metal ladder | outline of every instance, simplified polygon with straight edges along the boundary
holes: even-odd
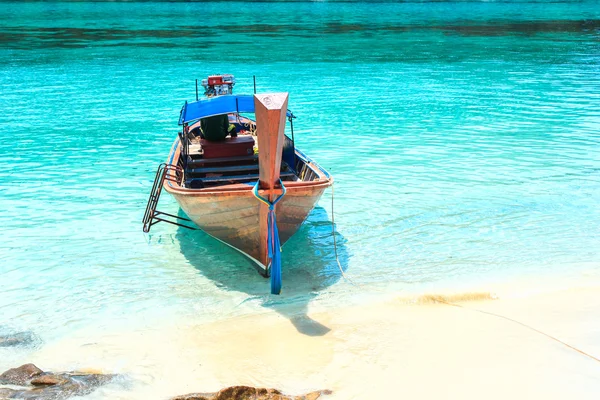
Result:
[[[143,219],[143,232],[148,233],[152,226],[160,222],[164,222],[180,226],[187,229],[196,230],[196,228],[173,221],[168,219],[164,219],[163,216],[174,218],[174,219],[192,222],[190,219],[174,215],[156,210],[163,186],[165,180],[177,183],[179,181],[178,176],[182,176],[183,172],[182,168],[173,164],[161,163],[157,170],[154,182]]]

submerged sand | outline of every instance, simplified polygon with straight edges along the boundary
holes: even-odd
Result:
[[[438,295],[403,297],[330,311],[314,312],[293,321],[273,312],[199,325],[185,323],[175,326],[157,325],[155,329],[97,333],[81,332],[78,336],[42,348],[32,361],[41,366],[66,369],[92,367],[107,372],[128,374],[131,378],[129,383],[102,388],[88,398],[139,399],[158,399],[195,391],[215,391],[228,385],[246,385],[278,388],[290,394],[299,394],[318,389],[333,389],[332,399],[385,399],[420,398],[501,399],[511,398],[578,399],[596,399],[600,393],[600,363],[518,323],[478,311],[498,314],[540,330],[600,358],[600,285],[537,293],[513,293],[495,296],[486,292],[447,296],[441,299],[463,307],[458,307],[436,302]]]

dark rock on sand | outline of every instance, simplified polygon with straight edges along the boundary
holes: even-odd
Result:
[[[0,332],[0,347],[5,347],[28,346],[32,346],[40,341],[37,336],[30,332],[20,332],[12,333]]]
[[[43,373],[44,372],[33,364],[25,364],[17,368],[10,369],[6,371],[0,375],[0,384],[21,385],[21,386],[27,384],[30,379]]]
[[[5,385],[26,386],[22,389],[8,388],[0,388],[0,399],[21,399],[54,400],[65,399],[72,396],[82,396],[90,393],[98,387],[110,381],[115,377],[114,375],[88,374],[72,372],[55,374],[50,372],[44,372],[32,364],[25,364],[23,366],[9,370],[0,375],[0,385]]]
[[[45,375],[37,376],[30,381],[30,385],[37,386],[58,385],[67,383],[69,380],[58,375],[50,374],[46,374]]]
[[[175,397],[171,400],[317,400],[323,395],[331,394],[331,391],[328,390],[312,392],[301,396],[292,396],[282,394],[279,390],[275,389],[257,388],[245,386],[234,386],[223,389],[216,393],[194,393]]]

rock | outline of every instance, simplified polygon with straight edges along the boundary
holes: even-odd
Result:
[[[312,392],[302,396],[291,396],[282,394],[279,390],[275,389],[259,388],[244,386],[234,386],[223,389],[216,393],[194,393],[175,397],[170,400],[317,400],[323,395],[331,394],[332,392],[328,390]]]
[[[62,374],[61,373],[60,377],[66,377],[79,383],[83,385],[101,385],[106,383],[110,381],[116,377],[116,375],[110,374],[81,373],[73,372]]]
[[[214,400],[216,395],[216,393],[191,393],[193,394],[189,394],[175,397],[170,400]]]
[[[53,385],[64,384],[64,383],[68,382],[68,380],[59,376],[52,374],[45,374],[36,377],[31,380],[29,384],[36,386]]]
[[[329,390],[324,390],[322,391],[316,391],[306,394],[302,400],[315,400],[319,399],[322,395],[331,395],[333,391]]]
[[[17,368],[10,369],[6,371],[0,375],[0,384],[24,385],[32,378],[43,373],[44,372],[33,364],[25,364]]]
[[[30,332],[18,332],[14,333],[0,333],[0,347],[30,346],[36,344],[39,340],[36,335]]]
[[[13,388],[0,388],[0,399],[12,398],[25,399],[48,400],[65,399],[72,396],[83,396],[92,392],[99,386],[111,381],[116,375],[91,374],[79,373],[74,372],[57,374],[49,372],[44,372],[32,364],[26,364],[18,368],[11,369],[0,375],[0,384],[4,384],[22,386],[28,386],[27,388],[16,390]]]
[[[245,386],[234,386],[223,389],[217,393],[215,400],[268,400],[275,399],[279,400],[281,396],[281,392],[277,390],[273,389],[257,388]]]
[[[116,376],[112,375],[81,374],[66,373],[57,375],[51,374],[51,381],[57,381],[57,384],[51,385],[38,386],[30,392],[41,390],[34,394],[38,397],[30,397],[33,398],[43,400],[43,399],[66,398],[73,396],[84,396],[94,391],[97,387],[109,382]]]

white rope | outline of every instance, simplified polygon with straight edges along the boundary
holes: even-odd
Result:
[[[343,268],[339,260],[339,256],[338,256],[336,236],[335,228],[334,205],[334,185],[332,182],[331,189],[331,220],[332,234],[334,245],[334,249],[335,257],[338,267],[343,278],[353,285],[358,287],[361,286],[357,284],[345,275]]]
[[[522,326],[537,333],[547,337],[591,359],[600,363],[600,359],[553,336],[531,326],[519,321],[503,315],[491,312],[473,308],[463,306],[458,304],[445,301],[443,298],[439,297],[434,299],[436,301],[448,305],[472,311],[477,312],[504,319]]]
[[[454,303],[446,301],[440,297],[436,297],[434,300],[440,303],[464,309],[504,319],[522,326],[530,330],[542,335],[567,347],[599,363],[600,359],[547,333],[533,327],[524,323],[506,316],[487,311],[467,307]],[[334,187],[332,183],[331,204],[332,237],[333,236],[335,256],[341,275],[349,282],[353,285],[358,287],[359,285],[355,283],[345,275],[338,256],[335,229],[334,204]]]

